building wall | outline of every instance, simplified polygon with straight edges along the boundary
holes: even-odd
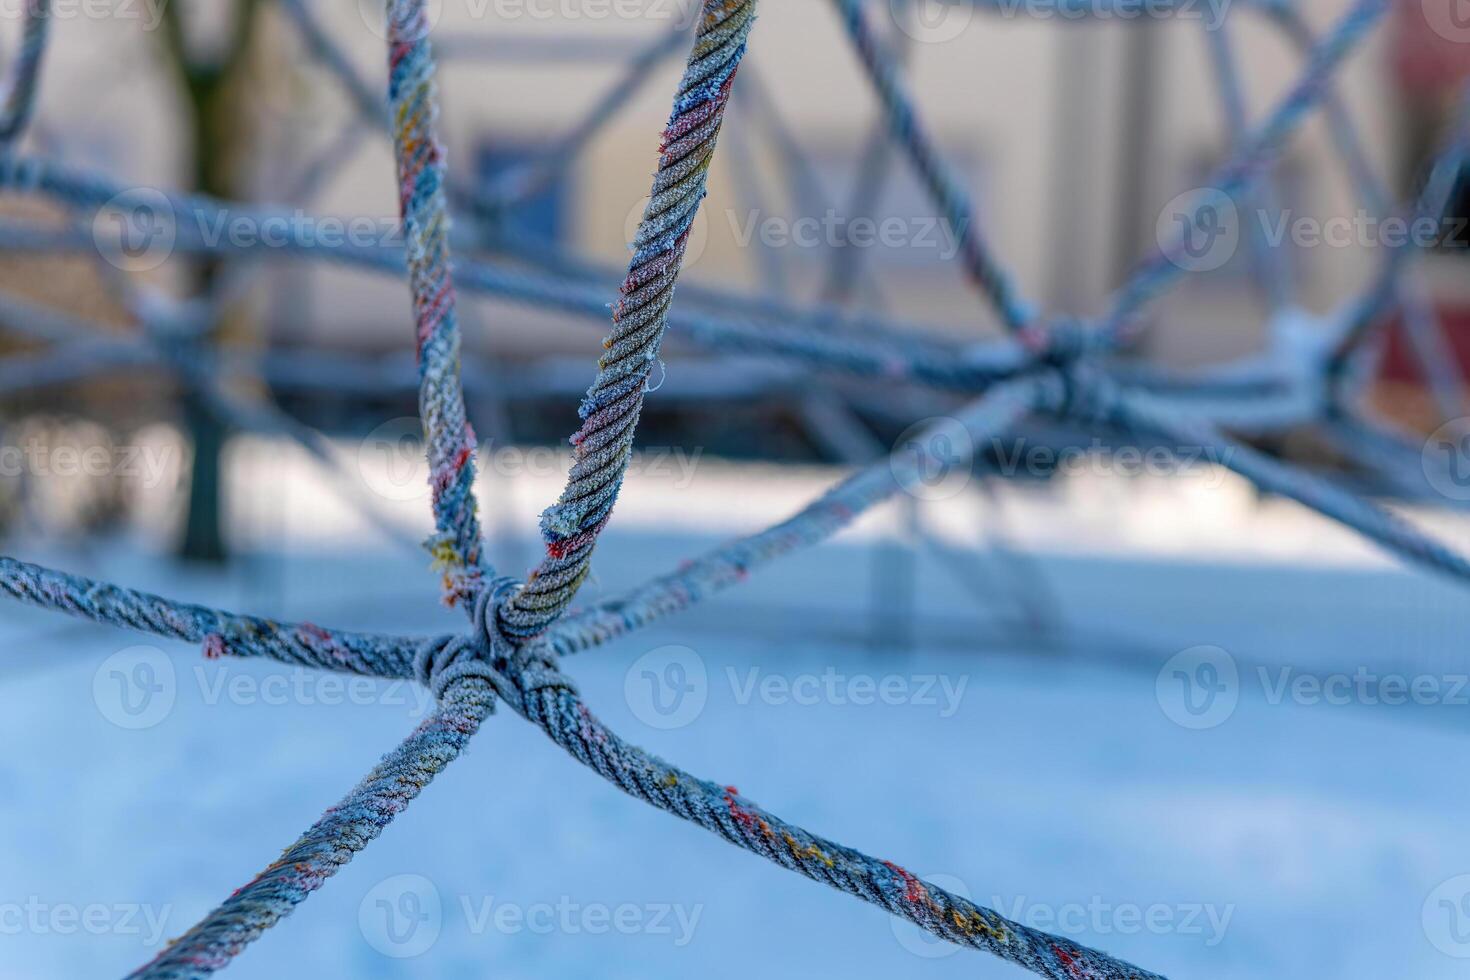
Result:
[[[1198,185],[1225,149],[1225,122],[1200,19],[1149,22],[1146,44],[1137,23],[1080,23],[979,11],[934,0],[873,0],[874,22],[905,43],[913,89],[929,126],[976,200],[982,232],[1026,295],[1048,311],[1099,312],[1129,263],[1155,246],[1157,220],[1177,193]],[[749,92],[752,81],[770,94],[819,173],[822,197],[844,209],[877,117],[872,94],[827,1],[790,0],[765,4],[712,177],[701,251],[689,277],[746,291],[770,288],[763,271],[775,266],[797,300],[818,296],[829,267],[820,249],[740,243],[753,214],[781,223],[815,210],[817,202],[796,200]],[[618,59],[535,61],[536,48],[563,37],[581,49],[596,41],[623,55],[670,28],[692,0],[441,0],[435,32],[442,49],[443,130],[451,171],[467,176],[481,150],[527,150],[562,133],[622,70]],[[176,183],[179,146],[157,105],[168,97],[140,25],[116,21],[58,25],[42,106],[44,140],[63,152],[145,182]],[[565,198],[564,245],[614,267],[626,262],[626,239],[636,221],[681,58],[661,64],[627,107],[593,140],[570,171]],[[274,16],[257,86],[263,121],[256,190],[263,201],[277,199],[319,148],[338,140],[352,110],[332,78],[310,62],[288,25]],[[274,273],[264,298],[277,336],[385,348],[407,338],[408,296],[401,282],[297,262]],[[908,247],[865,250],[861,303],[966,336],[993,334],[996,321],[937,248],[914,241]],[[1204,360],[1251,348],[1262,336],[1263,311],[1248,263],[1239,260],[1220,273],[1199,278],[1159,307],[1152,349],[1173,362]],[[467,308],[472,345],[518,354],[592,351],[599,327],[503,303],[474,301]],[[314,214],[373,216],[391,228],[397,206],[388,140],[367,133],[306,204]],[[1294,215],[1352,215],[1359,205],[1323,124],[1316,119],[1289,146],[1282,187]],[[1377,170],[1394,167],[1395,103],[1385,39],[1379,37],[1351,59],[1338,83]],[[1261,16],[1241,8],[1228,21],[1253,120],[1259,120],[1294,80],[1302,60]],[[1304,307],[1325,314],[1362,286],[1376,258],[1371,247],[1314,248],[1295,253]],[[386,71],[373,2],[318,3],[319,14],[373,84],[382,86]],[[881,206],[895,206],[917,240],[926,207],[900,158]],[[1306,0],[1305,15],[1320,31],[1343,7],[1332,0]],[[1140,95],[1127,81],[1143,57],[1152,57],[1153,83]],[[892,27],[905,2],[923,7],[904,33]]]

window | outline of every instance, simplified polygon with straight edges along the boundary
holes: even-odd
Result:
[[[513,236],[531,238],[549,244],[563,245],[569,208],[568,182],[565,173],[558,173],[555,177],[542,183],[536,191],[510,208],[505,215],[506,230]],[[500,137],[481,139],[474,154],[474,176],[480,191],[496,191],[504,187],[507,179],[514,180],[529,174],[539,174],[545,148],[539,145],[509,143]]]

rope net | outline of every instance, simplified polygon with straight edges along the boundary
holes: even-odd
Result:
[[[523,582],[497,573],[486,553],[474,493],[476,439],[466,415],[456,287],[599,319],[607,312],[596,269],[553,255],[533,273],[450,256],[448,206],[452,197],[473,217],[500,213],[559,173],[662,58],[688,41],[679,30],[636,53],[614,86],[551,152],[485,190],[451,183],[436,132],[435,67],[424,0],[387,3],[387,109],[303,0],[280,0],[309,52],[340,81],[362,126],[393,137],[403,232],[403,247],[286,240],[288,254],[405,276],[413,299],[420,411],[431,474],[436,531],[427,543],[449,604],[466,612],[466,632],[425,638],[359,633],[246,616],[172,600],[0,557],[0,590],[28,603],[105,624],[198,644],[208,656],[252,657],[372,677],[416,680],[434,692],[438,709],[268,867],[132,976],[141,980],[203,978],[220,969],[360,852],[460,753],[501,702],[615,787],[784,867],[884,908],[934,934],[1058,980],[1156,977],[1142,968],[1023,925],[766,811],[728,785],[699,778],[626,742],[596,719],[559,663],[561,657],[595,648],[720,592],[785,554],[823,541],[918,480],[928,465],[968,465],[968,459],[936,459],[925,437],[863,467],[785,521],[704,555],[619,597],[572,610],[599,536],[612,517],[661,345],[670,328],[711,351],[757,354],[833,374],[872,377],[966,395],[972,402],[951,421],[970,438],[945,443],[973,447],[1035,415],[1218,450],[1215,456],[1261,489],[1300,501],[1414,564],[1470,581],[1470,561],[1377,505],[1224,435],[1316,424],[1365,464],[1400,482],[1413,447],[1359,410],[1364,365],[1389,313],[1400,308],[1420,350],[1434,352],[1438,325],[1411,277],[1413,245],[1389,248],[1377,278],[1325,328],[1303,339],[1280,314],[1266,354],[1183,376],[1123,362],[1149,303],[1182,277],[1181,240],[1143,260],[1094,321],[1047,317],[1022,296],[923,124],[895,56],[875,35],[861,0],[831,0],[882,111],[883,129],[956,234],[964,272],[1007,329],[1004,340],[960,345],[875,315],[856,317],[687,287],[717,313],[676,309],[674,292],[755,20],[758,0],[703,0],[602,354],[582,405],[568,482],[540,521],[546,554]],[[1384,213],[1390,208],[1334,87],[1333,74],[1387,12],[1388,0],[1357,0],[1325,34],[1316,38],[1290,5],[1255,0],[1249,10],[1275,24],[1304,55],[1304,72],[1260,124],[1249,126],[1225,24],[1211,34],[1211,59],[1224,96],[1234,150],[1210,183],[1228,195],[1270,195],[1269,170],[1285,142],[1320,108],[1363,198]],[[206,327],[157,314],[157,303],[132,291],[143,339],[99,345],[93,325],[0,297],[8,316],[55,347],[0,375],[5,392],[145,363],[161,363],[208,392],[261,367],[235,363],[209,348]],[[23,35],[0,104],[0,188],[47,197],[86,217],[129,189],[122,181],[12,150],[33,114],[50,13],[46,0],[27,0]],[[1393,212],[1407,219],[1439,215],[1470,149],[1470,90],[1421,193]],[[189,234],[225,212],[269,218],[274,210],[170,192],[168,207],[205,220],[175,223],[181,253],[241,259],[254,247]],[[212,403],[236,425],[282,433],[303,443],[323,466],[334,465],[315,432],[272,411],[218,397]],[[0,249],[83,252],[96,247],[90,235],[3,221]],[[1445,407],[1459,406],[1458,380],[1427,359],[1427,373]],[[317,384],[333,385],[371,365],[313,365]],[[206,325],[230,291],[223,288],[199,320]],[[1275,279],[1277,312],[1289,312],[1287,290]]]

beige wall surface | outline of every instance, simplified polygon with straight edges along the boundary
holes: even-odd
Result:
[[[1203,2],[1173,21],[1076,23],[1049,16],[1044,0],[1026,0],[1008,14],[933,0],[873,0],[873,22],[902,47],[915,100],[960,182],[975,198],[981,232],[1027,296],[1047,311],[1099,312],[1126,267],[1155,245],[1157,220],[1177,194],[1198,185],[1227,148],[1225,117],[1205,38],[1214,9]],[[741,81],[767,92],[818,174],[820,200],[795,193],[756,98],[738,84],[701,223],[702,250],[690,267],[690,279],[745,291],[768,289],[763,270],[776,268],[796,302],[818,297],[828,270],[827,231],[802,244],[768,234],[827,207],[845,213],[877,118],[873,95],[828,0],[784,0],[765,4]],[[441,51],[442,130],[452,174],[467,178],[481,148],[528,149],[553,141],[619,76],[626,55],[687,19],[691,0],[442,0],[434,5]],[[54,56],[47,65],[38,144],[145,184],[177,183],[179,147],[149,27],[151,0],[137,0],[137,18],[67,19],[56,25]],[[633,99],[592,140],[567,173],[564,246],[599,262],[620,266],[655,160],[656,142],[680,68],[678,56],[659,65]],[[871,217],[897,217],[903,230],[899,246],[862,248],[862,303],[970,337],[995,331],[995,318],[964,282],[945,234],[899,156]],[[312,62],[290,26],[273,10],[255,93],[261,123],[256,196],[271,201],[351,122],[351,108],[331,74]],[[277,266],[266,295],[277,337],[385,348],[407,340],[408,298],[401,282],[297,262]],[[1252,347],[1262,336],[1262,308],[1249,272],[1200,277],[1161,305],[1153,349],[1173,361],[1201,360]],[[1321,120],[1312,120],[1289,145],[1281,174],[1282,200],[1294,213],[1320,219],[1353,213],[1361,205]],[[391,228],[397,207],[387,139],[366,132],[303,207],[315,215],[370,216]],[[471,344],[522,354],[594,350],[598,327],[498,302],[476,301],[470,305]],[[1303,61],[1268,20],[1241,4],[1226,20],[1252,120],[1260,120],[1292,83]],[[1395,99],[1381,37],[1351,58],[1337,84],[1377,169],[1387,174],[1393,161]],[[1293,249],[1303,307],[1326,314],[1359,289],[1376,258],[1372,247]],[[328,28],[372,85],[381,87],[386,73],[375,0],[314,4]],[[1343,4],[1309,0],[1303,11],[1316,30],[1326,29]],[[1153,78],[1142,99],[1129,81],[1146,55]],[[583,53],[580,57],[537,58],[556,43]]]

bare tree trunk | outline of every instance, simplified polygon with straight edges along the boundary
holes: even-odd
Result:
[[[193,163],[193,186],[196,191],[226,201],[238,198],[241,186],[240,166],[245,150],[244,121],[239,111],[239,86],[248,68],[248,55],[257,13],[257,0],[235,0],[234,21],[224,54],[216,63],[202,63],[192,58],[177,3],[164,6],[164,29],[161,36],[185,101],[184,110]],[[178,546],[178,555],[185,560],[221,563],[229,556],[222,525],[224,497],[222,457],[228,431],[201,392],[187,387],[181,398],[183,424],[193,449],[183,533]],[[195,294],[207,297],[214,288],[222,267],[217,259],[205,258],[197,264],[190,286]],[[219,334],[221,323],[214,323],[203,339],[209,343]]]

